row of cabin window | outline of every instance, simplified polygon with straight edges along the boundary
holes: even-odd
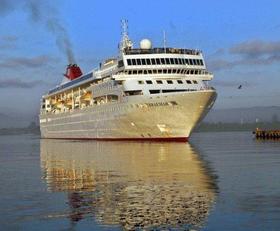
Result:
[[[175,65],[192,65],[203,66],[204,64],[202,59],[192,59],[174,58],[154,58],[150,59],[127,59],[127,63],[129,66],[132,65]]]
[[[185,82],[188,84],[198,84],[197,80],[186,80]],[[153,81],[151,80],[146,80],[146,82],[145,80],[146,84],[153,84]],[[174,83],[173,80],[166,80],[167,84],[172,84]],[[156,80],[156,83],[159,84],[163,84],[163,80]],[[179,84],[183,84],[184,83],[183,80],[177,80],[178,85]],[[139,79],[138,84],[144,84],[144,81],[142,80],[140,80]]]
[[[152,70],[129,70],[124,72],[127,74],[196,74],[196,75],[200,74],[204,74],[208,73],[204,70],[196,70],[178,69],[156,69]]]

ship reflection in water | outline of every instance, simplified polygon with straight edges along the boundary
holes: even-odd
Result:
[[[199,228],[203,226],[214,202],[217,189],[215,181],[211,174],[208,166],[200,158],[197,152],[190,144],[182,143],[168,143],[106,142],[79,142],[56,140],[41,140],[41,166],[44,178],[50,192],[67,192],[68,196],[69,211],[68,216],[72,225],[83,219],[94,219],[99,225],[120,226],[125,230],[174,228],[178,229]]]

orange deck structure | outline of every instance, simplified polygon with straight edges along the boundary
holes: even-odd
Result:
[[[253,133],[257,139],[280,139],[280,130],[265,130],[259,129],[257,128]]]

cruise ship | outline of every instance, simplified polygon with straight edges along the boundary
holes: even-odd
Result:
[[[68,64],[63,82],[42,96],[40,115],[41,138],[64,139],[122,140],[187,141],[196,125],[202,120],[214,104],[217,94],[215,90],[209,83],[213,79],[213,74],[207,71],[202,51],[194,49],[171,48],[164,45],[160,47],[154,47],[149,39],[140,40],[140,48],[134,48],[133,44],[128,35],[127,20],[122,20],[122,38],[119,44],[119,55],[115,58],[110,58],[101,63],[99,67],[85,74],[81,70],[77,64]]]

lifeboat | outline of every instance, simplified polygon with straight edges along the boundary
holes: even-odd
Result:
[[[81,96],[81,100],[86,101],[90,101],[92,98],[92,93],[91,92],[87,92]]]

